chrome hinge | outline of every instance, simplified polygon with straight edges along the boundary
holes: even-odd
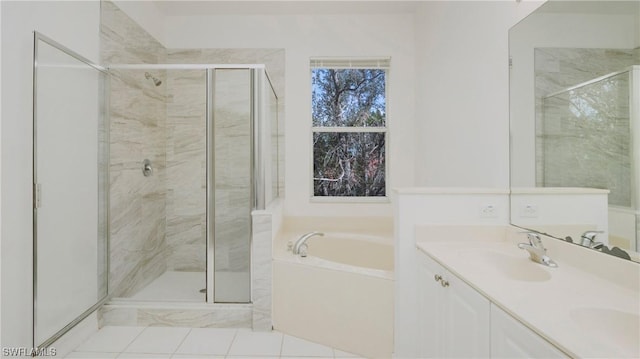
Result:
[[[41,184],[37,183],[35,184],[34,185],[33,194],[34,208],[38,209],[41,205]]]
[[[513,66],[513,59],[510,55],[509,60],[509,68],[511,69]]]

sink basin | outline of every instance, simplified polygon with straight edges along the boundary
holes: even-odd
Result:
[[[551,273],[540,265],[529,260],[528,257],[517,257],[494,251],[489,251],[476,250],[472,251],[464,251],[460,254],[483,261],[497,269],[501,275],[508,279],[520,281],[535,282],[542,282],[551,279]]]
[[[619,349],[630,357],[636,358],[640,356],[640,316],[637,314],[611,309],[599,308],[575,308],[570,310],[569,314],[571,319],[582,328],[584,333],[588,333],[596,340],[600,340]]]

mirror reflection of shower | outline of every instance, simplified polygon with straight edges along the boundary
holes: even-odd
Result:
[[[161,85],[162,83],[162,81],[156,77],[152,75],[148,72],[145,72],[145,78],[148,80],[152,80],[154,84],[156,87]]]

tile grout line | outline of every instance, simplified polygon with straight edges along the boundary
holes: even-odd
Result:
[[[284,342],[285,334],[283,333],[281,333],[282,336],[280,348],[279,358],[283,358],[282,357]]]
[[[116,354],[116,358],[120,356],[128,346],[139,337],[144,330],[143,329],[126,345],[122,351],[116,351],[94,350],[84,350],[80,352],[96,353]],[[91,338],[100,332],[103,328],[108,327],[114,327],[106,325],[101,328],[90,337],[88,338],[73,349],[65,356],[65,358],[69,355],[75,352],[79,352],[77,349],[79,348]],[[133,328],[137,328],[137,326],[133,326]],[[130,326],[125,326],[128,328]]]
[[[185,341],[188,336],[190,335],[194,328],[187,328],[189,329],[186,334],[182,339],[178,345],[174,350],[172,354],[171,352],[170,358],[173,358],[175,355],[177,351],[182,345]]]
[[[124,353],[126,353],[126,349],[130,347],[133,342],[138,339],[147,328],[150,328],[147,326],[142,328],[145,328],[139,332],[124,348],[117,356],[116,358],[118,358]]]
[[[224,356],[224,358],[228,358],[230,353],[231,347],[232,347],[235,340],[237,336],[239,331],[236,327],[234,335],[228,346],[227,351]]]

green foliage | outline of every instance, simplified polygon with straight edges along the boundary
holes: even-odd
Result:
[[[322,127],[354,126],[358,127],[385,126],[386,115],[385,70],[375,69],[312,69],[312,112],[313,126]]]
[[[314,196],[354,196],[365,197],[386,195],[385,174],[385,132],[326,132],[316,131],[313,138],[314,162]],[[312,73],[313,88],[312,99],[313,126],[318,127],[385,127],[386,121],[385,70],[376,69],[314,69]]]

